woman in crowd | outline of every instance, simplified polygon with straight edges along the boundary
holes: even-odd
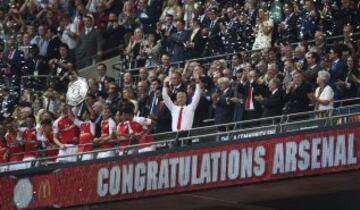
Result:
[[[133,1],[126,1],[123,7],[122,13],[120,13],[118,17],[118,21],[120,26],[123,27],[125,34],[124,38],[125,43],[127,43],[132,32],[133,32],[136,25],[135,18],[136,20],[136,15],[134,11],[134,5]]]
[[[328,85],[329,79],[330,81],[330,76],[329,72],[325,71],[319,71],[318,73],[317,82],[318,86],[315,91],[315,110],[323,111],[326,110],[331,110],[335,107],[333,105],[334,97],[334,92],[332,88]],[[321,112],[320,115],[324,116]]]
[[[256,34],[255,41],[253,45],[252,50],[257,50],[271,47],[272,37],[272,32],[274,25],[273,20],[269,17],[269,13],[265,7],[263,7],[259,9],[258,13]]]
[[[143,45],[144,37],[144,35],[142,29],[138,28],[134,30],[134,35],[130,37],[130,39],[128,45],[126,49],[126,55],[128,56],[130,63],[130,65],[140,66],[142,66],[143,63],[144,65],[144,60],[140,59],[139,58],[141,46]]]

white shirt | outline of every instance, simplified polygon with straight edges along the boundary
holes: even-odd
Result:
[[[318,110],[324,110],[333,109],[334,93],[334,92],[330,86],[328,84],[321,93],[319,96],[320,87],[317,87],[315,92],[315,96],[318,97],[319,97],[320,100],[327,100],[331,102],[327,105],[318,104]]]
[[[77,33],[79,32],[76,29],[76,24],[70,24],[68,25],[67,25],[61,37],[61,41],[66,44],[67,44],[70,50],[75,49],[77,43],[77,39],[69,36],[68,32]]]
[[[196,84],[196,88],[193,98],[192,96],[192,101],[189,105],[185,105],[183,108],[180,131],[190,130],[192,128],[195,111],[198,105],[200,99],[201,93],[201,91],[200,84]],[[163,87],[162,94],[164,101],[165,104],[170,111],[172,116],[172,131],[178,131],[177,127],[179,114],[180,112],[181,107],[174,104],[170,98],[168,94],[168,89],[167,87]]]

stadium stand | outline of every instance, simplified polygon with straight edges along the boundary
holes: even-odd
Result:
[[[30,159],[34,167],[45,155],[44,150],[54,150],[74,154],[92,151],[94,146],[106,149],[119,145],[123,147],[140,143],[151,146],[153,141],[172,139],[194,138],[205,133],[231,132],[235,130],[248,128],[262,130],[261,126],[271,124],[277,130],[300,129],[291,123],[316,118],[325,120],[341,115],[345,111],[344,107],[358,104],[360,77],[359,18],[359,1],[337,1],[333,4],[316,1],[230,1],[212,0],[202,1],[152,0],[120,1],[106,0],[66,1],[56,0],[50,1],[27,0],[23,1],[2,1],[0,13],[1,27],[0,61],[1,65],[0,120],[1,163],[15,162]],[[96,68],[96,77],[88,77],[89,90],[82,113],[67,109],[65,95],[69,81],[88,66]],[[171,100],[177,105],[179,92],[185,99],[184,107],[195,99],[196,84],[200,84],[200,98],[193,114],[184,108],[184,116],[190,116],[191,120],[182,118],[183,108],[170,112],[169,105],[164,103],[162,89],[166,85]],[[68,130],[67,126],[75,128],[69,139],[63,136]],[[185,121],[191,129],[180,129]],[[110,71],[117,72],[115,77],[108,76]],[[111,59],[111,63],[105,64],[107,59]],[[134,124],[126,125],[127,120]],[[70,148],[79,148],[72,152]]]

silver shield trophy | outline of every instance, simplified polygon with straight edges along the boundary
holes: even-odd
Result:
[[[85,78],[78,77],[77,79],[69,84],[66,96],[68,105],[75,107],[80,105],[85,99],[89,88],[87,81]]]

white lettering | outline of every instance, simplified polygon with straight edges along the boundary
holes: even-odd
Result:
[[[347,160],[348,158],[348,162],[349,166],[351,164],[355,164],[357,163],[357,159],[354,148],[355,148],[355,138],[353,133],[352,133],[348,135],[348,156]]]
[[[225,151],[221,152],[221,162],[220,177],[220,181],[224,181],[226,178],[227,168],[226,170],[227,162],[227,153],[228,152]]]
[[[266,150],[264,146],[260,146],[255,148],[254,157],[254,162],[256,163],[254,167],[254,173],[256,177],[262,176],[265,172],[266,164],[265,160]]]
[[[253,153],[253,148],[243,148],[241,151],[241,178],[252,177],[252,173]]]
[[[319,146],[321,143],[321,138],[315,138],[312,140],[311,157],[311,169],[316,169],[320,168],[320,160],[319,162],[318,158],[320,154],[320,151]]]
[[[219,152],[213,152],[215,153],[211,153],[212,165],[212,182],[214,182],[218,181],[218,175],[219,165],[219,161],[221,153]]]
[[[119,166],[114,166],[110,171],[110,178],[109,185],[110,185],[109,189],[110,195],[117,195],[119,193],[120,189],[120,180],[121,170]]]
[[[192,156],[192,160],[191,175],[192,173],[191,179],[191,183],[192,185],[201,184],[201,180],[200,179],[197,175],[198,173],[197,174],[198,162],[198,157],[195,155]]]
[[[158,182],[158,189],[168,189],[169,187],[169,168],[168,159],[163,159],[162,161],[161,159],[160,168]]]
[[[286,150],[285,167],[285,172],[295,172],[296,170],[297,165],[296,164],[296,160],[297,144],[294,142],[287,142],[286,145]]]
[[[134,187],[136,192],[142,192],[145,188],[145,176],[144,176],[146,168],[145,164],[141,162],[139,162],[135,167]]]
[[[127,166],[125,165],[122,166],[122,194],[131,193],[133,192],[133,171],[134,167],[133,164],[131,164]]]
[[[334,136],[330,136],[329,138],[324,137],[323,139],[322,137],[322,157],[321,161],[322,163],[322,167],[332,167],[334,163]]]
[[[337,137],[337,141],[336,145],[335,152],[334,166],[345,165],[346,165],[346,152],[345,139],[345,135],[338,135]]]
[[[211,182],[211,168],[210,155],[209,153],[205,153],[204,155],[203,153],[202,159],[200,173],[200,182],[203,183],[207,183]]]
[[[175,188],[176,187],[177,177],[177,166],[179,163],[179,159],[177,158],[172,158],[169,160],[170,168],[170,186],[171,188]]]
[[[279,143],[275,145],[275,151],[273,163],[272,174],[284,173],[284,157],[283,144],[281,143]]]
[[[158,163],[155,161],[149,161],[147,164],[147,185],[146,190],[148,191],[152,190],[156,190],[157,188],[157,181]]]
[[[236,179],[239,175],[239,166],[240,160],[239,162],[240,155],[238,150],[233,150],[229,153],[228,170],[228,178],[232,180]]]
[[[299,147],[299,155],[298,168],[302,171],[307,170],[309,168],[310,164],[310,156],[309,152],[310,148],[310,142],[308,140],[304,140],[300,142]]]
[[[190,178],[190,170],[191,158],[190,156],[188,157],[180,157],[179,160],[179,185],[181,186],[185,186],[189,184]]]
[[[97,188],[97,192],[100,197],[104,197],[108,192],[108,184],[104,183],[105,179],[107,179],[109,176],[109,170],[106,168],[101,168],[98,172],[98,177]]]

